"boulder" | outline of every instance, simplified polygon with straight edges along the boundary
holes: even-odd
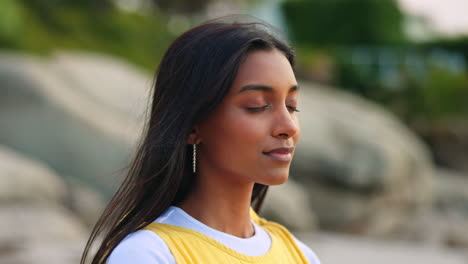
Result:
[[[35,241],[37,242],[44,241],[68,241],[81,240],[88,232],[80,220],[76,218],[72,212],[60,206],[53,205],[27,204],[20,204],[13,203],[9,204],[3,204],[0,214],[0,229],[2,244],[8,241],[12,244]]]
[[[32,263],[39,264],[75,264],[80,262],[81,256],[86,240],[80,241],[42,241],[28,242],[12,245],[0,245],[0,262],[3,264],[28,264]]]
[[[89,53],[72,53],[57,53],[48,58],[41,58],[29,55],[5,53],[0,54],[0,108],[0,142],[42,161],[59,173],[98,187],[109,195],[117,187],[115,178],[121,176],[121,169],[127,165],[141,130],[151,80],[150,76],[112,57]]]
[[[296,152],[292,170],[295,179],[307,189],[312,207],[317,214],[319,225],[326,229],[373,235],[388,235],[407,232],[407,226],[425,211],[429,210],[432,202],[432,166],[429,153],[423,143],[393,115],[379,106],[351,94],[328,87],[324,87],[302,82],[299,102],[301,129],[301,136]]]
[[[276,186],[270,186],[265,199],[261,213],[262,216],[272,221],[276,221],[285,226],[289,229],[294,231],[301,232],[308,231],[316,229],[316,219],[308,198],[308,195],[306,189],[292,179],[288,179],[286,183]]]
[[[93,227],[102,213],[106,205],[107,199],[101,194],[93,188],[85,185],[73,179],[69,179],[67,182],[67,194],[66,199],[65,206],[69,209],[85,223],[89,228]]]
[[[467,173],[457,172],[457,171],[440,168],[437,168],[434,177],[434,205],[439,211],[446,212],[452,211],[457,212],[468,217],[468,177]]]
[[[50,205],[37,205],[16,204],[12,204],[2,205],[2,209],[0,212],[0,241],[0,263],[22,264],[31,263],[78,263],[87,238],[88,232],[79,220],[74,217],[72,213],[62,207]]]
[[[456,119],[439,121],[423,122],[419,122],[411,125],[416,132],[427,144],[431,150],[434,158],[434,162],[439,166],[449,168],[453,170],[460,171],[466,176],[468,176],[468,121],[466,116],[460,115],[460,118]]]
[[[66,186],[62,179],[49,167],[37,161],[31,159],[4,146],[0,145],[0,204],[21,202],[26,203],[61,204],[64,200],[66,196],[65,190]]]
[[[98,54],[61,52],[46,59],[23,55],[0,54],[0,127],[0,141],[19,151],[44,162],[59,174],[89,186],[97,186],[100,194],[108,195],[116,189],[125,168],[133,152],[143,124],[151,83],[150,75],[136,70],[122,61]],[[318,223],[323,228],[378,235],[405,232],[409,224],[431,206],[432,192],[432,167],[428,152],[422,143],[397,119],[382,108],[363,99],[338,90],[302,82],[299,102],[302,133],[291,171],[292,178],[305,189],[310,207],[316,214]],[[295,223],[303,227],[307,225]]]
[[[88,235],[90,231],[73,212],[64,207],[64,203],[68,200],[69,193],[65,182],[52,169],[38,161],[17,152],[4,146],[0,146],[0,204],[1,208],[0,213],[0,263],[10,264],[43,263],[78,263],[82,251]]]
[[[467,174],[446,169],[438,168],[434,176],[435,181],[434,194],[434,206],[435,210],[429,226],[429,230],[436,231],[438,242],[454,248],[461,248],[468,249],[468,187]]]
[[[313,250],[323,264],[355,264],[368,263],[391,264],[396,263],[407,264],[411,263],[444,264],[466,264],[468,260],[468,255],[462,250],[456,250],[428,244],[401,240],[384,240],[333,233],[321,232],[315,232],[311,233],[299,233],[295,235]]]

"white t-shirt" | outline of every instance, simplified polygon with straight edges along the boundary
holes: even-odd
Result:
[[[186,213],[179,207],[171,206],[153,222],[168,224],[191,229],[201,233],[213,239],[242,254],[252,256],[259,256],[267,253],[271,245],[271,239],[268,233],[260,226],[251,220],[256,233],[252,237],[246,238],[240,238],[214,229],[200,222]],[[176,264],[175,260],[168,247],[162,239],[155,233],[149,230],[139,230],[130,234],[119,243],[112,252],[107,260],[107,264]],[[294,237],[297,244],[311,264],[321,264],[315,253],[308,247]]]

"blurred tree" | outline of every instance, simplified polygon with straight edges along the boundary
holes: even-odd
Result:
[[[438,39],[426,42],[421,44],[421,48],[428,49],[432,49],[436,48],[445,50],[452,51],[462,54],[466,62],[467,60],[468,62],[468,36],[457,36],[455,37],[442,39]]]
[[[157,7],[166,12],[173,13],[188,14],[197,13],[204,10],[208,5],[215,0],[152,0]]]
[[[119,9],[115,4],[113,0],[0,0],[0,48],[7,49],[13,49],[41,54],[47,54],[57,49],[70,49],[89,50],[116,55],[124,58],[135,64],[147,69],[153,71],[168,44],[174,37],[167,29],[167,17],[157,11],[146,13],[131,12]]]
[[[0,2],[0,46],[13,46],[18,38],[22,28],[24,26],[23,21],[23,13],[20,5],[14,0],[4,0]]]
[[[123,57],[136,64],[153,71],[156,63],[160,58],[170,41],[183,30],[187,29],[195,19],[190,18],[203,19],[203,14],[197,13],[222,0],[177,0],[171,1],[155,0],[10,0],[0,0],[0,49],[12,49],[41,54],[47,54],[56,49],[81,49],[107,53]],[[241,0],[235,3],[253,4],[263,0]]]
[[[404,15],[400,10],[395,0],[291,0],[283,3],[282,9],[285,15],[288,26],[294,40],[301,44],[307,44],[315,46],[334,45],[363,45],[396,44],[402,43],[406,41],[402,26]]]
[[[396,0],[287,0],[282,7],[293,40],[299,48],[298,64],[303,72],[313,75],[303,70],[315,67],[318,62],[323,64],[319,68],[328,68],[332,71],[329,83],[382,104],[388,107],[409,123],[415,120],[425,120],[429,122],[461,116],[466,118],[468,114],[468,36],[449,39],[438,39],[423,43],[411,43],[406,37],[403,30],[405,16],[400,10]],[[329,57],[326,66],[313,55],[319,52],[325,54]]]
[[[368,53],[372,59],[368,64],[352,64],[350,58],[337,58],[341,63],[337,64],[336,82],[340,88],[356,93],[386,106],[408,122],[412,122],[416,120],[423,121],[443,120],[448,118],[468,116],[468,76],[465,68],[449,67],[452,57],[439,58],[440,62],[431,58],[434,51],[415,48],[409,48],[398,51],[394,50],[391,56],[395,61],[391,64],[381,62],[382,53],[377,50]],[[390,88],[382,79],[385,75],[398,85]],[[409,58],[419,56],[421,65],[409,62]],[[462,56],[457,53],[453,53],[452,56]],[[394,72],[387,71],[392,69]]]
[[[151,0],[156,6],[164,12],[171,14],[196,15],[206,10],[212,4],[224,2],[232,4],[235,6],[251,5],[266,0],[238,0],[234,1],[214,0]]]
[[[452,116],[468,117],[468,76],[465,74],[458,74],[450,72],[445,69],[438,67],[433,67],[426,81],[421,86],[421,99],[426,119],[443,119],[448,116]]]

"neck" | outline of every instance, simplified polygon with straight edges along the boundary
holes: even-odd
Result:
[[[253,183],[243,184],[221,181],[221,177],[210,177],[209,180],[202,177],[197,177],[197,183],[186,199],[178,206],[194,218],[206,225],[216,230],[235,236],[243,238],[251,237],[254,233],[254,229],[250,221],[250,204],[253,186]]]

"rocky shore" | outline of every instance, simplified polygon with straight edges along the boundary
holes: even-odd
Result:
[[[301,138],[292,167],[290,180],[285,185],[272,187],[268,194],[263,215],[286,225],[318,254],[324,264],[350,263],[408,263],[445,264],[468,263],[468,176],[464,172],[439,168],[432,161],[430,149],[412,132],[394,116],[377,105],[333,88],[301,82],[300,101]],[[124,174],[126,166],[132,155],[144,121],[146,104],[152,80],[150,75],[116,59],[98,54],[62,52],[47,58],[0,52],[0,263],[11,264],[36,263],[77,263],[91,228]]]

